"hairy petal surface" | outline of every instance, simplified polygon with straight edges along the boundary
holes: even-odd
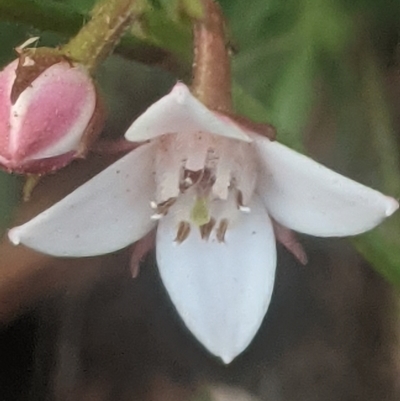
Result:
[[[0,73],[0,163],[5,164],[10,160],[12,156],[9,149],[10,137],[10,117],[12,105],[10,100],[12,86],[15,79],[15,70],[19,62],[16,60],[4,68]]]
[[[105,254],[122,248],[138,240],[155,226],[150,217],[153,211],[150,207],[150,203],[155,193],[155,186],[153,174],[154,144],[146,144],[133,151],[116,162],[63,199],[25,224],[14,228],[9,231],[9,238],[16,245],[20,243],[44,253],[56,256],[77,257]]]
[[[292,150],[277,142],[272,142],[262,137],[254,137],[254,144],[260,160],[260,170],[258,190],[271,216],[281,224],[296,231],[317,236],[345,236],[359,234],[373,228],[397,210],[399,205],[396,200],[381,193],[345,177],[329,169],[307,157]]]
[[[10,118],[10,150],[14,160],[35,160],[58,156],[78,149],[84,133],[94,112],[96,104],[96,90],[90,77],[84,68],[78,66],[72,67],[66,61],[55,64],[48,68],[33,81],[21,94],[11,109]]]
[[[156,238],[157,260],[162,280],[178,312],[186,325],[198,340],[213,354],[220,357],[225,363],[229,363],[248,346],[259,328],[269,305],[272,293],[276,266],[276,247],[272,224],[260,200],[256,198],[250,203],[251,213],[240,213],[226,232],[225,242],[218,242],[214,231],[208,240],[201,239],[198,227],[192,227],[189,237],[179,244],[174,241],[176,234],[176,219],[174,213],[180,212],[171,208],[170,212],[160,221]]]
[[[243,128],[238,125],[228,117],[216,113],[210,110],[192,95],[187,86],[182,83],[177,83],[169,94],[165,96],[151,106],[140,116],[136,119],[125,134],[126,139],[135,142],[150,140],[161,135],[178,133],[187,134],[209,133],[243,141],[250,142],[252,141]]]

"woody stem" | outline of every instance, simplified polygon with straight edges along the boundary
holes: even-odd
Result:
[[[193,94],[209,108],[217,111],[228,112],[232,111],[231,80],[231,75],[230,58],[225,37],[225,21],[220,7],[214,0],[203,0],[204,12],[203,18],[195,21],[193,29],[194,37],[194,51],[193,74],[192,90]]]

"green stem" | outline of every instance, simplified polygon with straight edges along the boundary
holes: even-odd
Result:
[[[48,1],[26,0],[0,0],[0,20],[25,24],[41,31],[50,31],[68,37],[76,35],[83,25],[88,16],[75,11],[61,3],[57,3]],[[127,58],[140,62],[153,65],[161,65],[170,70],[177,70],[182,71],[182,67],[178,61],[178,57],[173,54],[169,51],[154,45],[141,38],[140,39],[128,34],[121,40],[120,44],[116,47],[115,52]],[[185,70],[189,70],[190,66],[187,61]],[[187,49],[188,54],[191,49]],[[187,56],[187,60],[191,58]]]
[[[100,62],[111,53],[125,31],[132,23],[135,16],[143,11],[139,4],[139,0],[101,0],[94,8],[91,14],[91,18],[82,28],[75,37],[70,40],[62,49],[62,50],[68,57],[85,65],[88,69],[93,71]]]

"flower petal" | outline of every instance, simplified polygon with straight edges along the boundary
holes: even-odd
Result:
[[[366,231],[376,226],[385,218],[391,215],[399,207],[398,202],[394,199],[332,171],[309,158],[292,150],[277,142],[272,142],[265,138],[259,137],[254,137],[254,145],[260,158],[261,168],[258,190],[271,216],[281,224],[296,231],[317,236],[340,236],[355,235]]]
[[[88,73],[83,67],[73,66],[66,62],[55,63],[41,74],[21,93],[16,102],[12,107],[10,117],[10,150],[15,160],[38,160],[53,157],[77,150],[95,110],[96,102],[96,90]]]
[[[224,242],[218,242],[214,231],[208,241],[201,239],[198,227],[192,226],[190,236],[180,244],[174,242],[176,235],[176,217],[173,209],[160,221],[157,234],[157,260],[162,280],[178,312],[186,325],[199,341],[213,354],[222,358],[225,363],[229,363],[249,345],[260,326],[269,305],[272,293],[276,266],[276,246],[271,222],[260,200],[255,199],[250,203],[251,213],[240,213],[238,217],[227,230]]]
[[[128,154],[80,187],[65,198],[27,223],[9,230],[9,238],[16,245],[20,243],[39,251],[50,255],[67,257],[78,256],[90,256],[108,253],[122,248],[138,240],[154,227],[154,223],[150,218],[152,211],[150,207],[150,202],[155,192],[152,170],[152,164],[154,156],[154,144],[146,144]]]
[[[0,73],[0,163],[6,166],[11,157],[9,146],[10,142],[10,120],[11,108],[12,106],[10,97],[13,83],[15,79],[15,70],[18,64],[18,60],[16,60],[4,68]]]
[[[192,95],[186,85],[181,83],[177,83],[170,93],[162,98],[151,106],[140,116],[136,119],[125,134],[126,139],[134,142],[141,141],[145,141],[166,134],[177,133],[192,134],[196,134],[200,132],[210,133],[234,139],[250,142],[252,141],[241,127],[228,117],[216,113],[210,110]]]
[[[297,238],[295,233],[291,230],[280,224],[275,221],[272,221],[274,232],[276,239],[276,241],[282,244],[297,260],[299,262],[304,265],[308,264],[308,258],[306,253],[303,247]]]

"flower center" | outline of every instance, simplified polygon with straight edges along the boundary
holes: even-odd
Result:
[[[152,219],[160,219],[169,212],[174,213],[177,223],[177,229],[176,242],[181,243],[189,236],[193,226],[198,228],[202,238],[208,240],[213,230],[218,242],[224,242],[226,233],[230,225],[234,224],[239,212],[250,212],[248,205],[253,193],[257,177],[256,159],[250,144],[205,133],[200,133],[195,135],[173,134],[167,134],[157,139],[158,145],[155,162],[156,198],[152,205],[155,212]]]
[[[190,216],[192,222],[198,226],[201,227],[209,223],[210,219],[210,216],[207,203],[207,199],[203,198],[197,198],[191,211]]]

